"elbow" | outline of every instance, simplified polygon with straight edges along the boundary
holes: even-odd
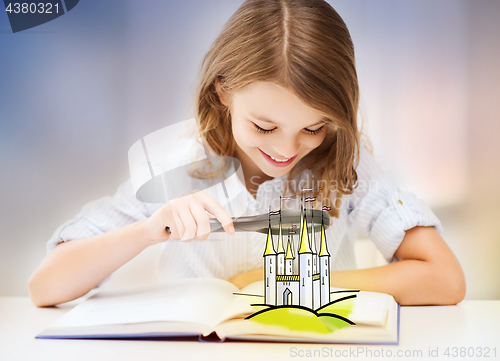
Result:
[[[37,280],[36,274],[33,274],[30,278],[28,282],[28,290],[30,298],[32,302],[35,306],[39,307],[52,306],[47,304],[44,301],[40,291],[39,290],[40,288],[38,283]]]
[[[28,290],[30,298],[33,304],[38,307],[44,307],[53,306],[57,303],[51,301],[47,297],[46,287],[44,285],[36,271],[30,278],[28,282]]]
[[[40,294],[36,274],[33,274],[30,278],[28,282],[28,290],[30,298],[33,304],[38,307],[42,307],[47,306],[43,301]]]
[[[450,304],[457,304],[462,301],[464,300],[466,293],[466,281],[463,272],[460,272],[460,274],[455,276],[454,281],[454,287],[452,287],[452,291],[450,292],[450,296],[451,300]]]
[[[49,307],[74,300],[84,295],[92,289],[84,289],[83,293],[81,288],[73,288],[65,285],[58,279],[56,280],[51,277],[40,270],[37,270],[30,278],[28,282],[28,290],[30,298],[33,304],[38,307]]]
[[[464,300],[466,293],[466,282],[464,274],[462,269],[459,265],[451,270],[449,270],[445,276],[442,281],[442,285],[441,290],[442,290],[441,297],[439,304],[446,305],[455,305],[459,303]]]

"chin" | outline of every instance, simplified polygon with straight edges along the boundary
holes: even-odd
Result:
[[[278,171],[268,171],[260,169],[264,172],[263,173],[270,177],[274,178],[279,177],[287,173],[288,172]]]
[[[293,169],[293,166],[291,166],[284,168],[277,168],[273,169],[273,167],[268,165],[265,166],[267,167],[262,167],[260,168],[263,173],[270,177],[272,177],[274,178],[282,176],[286,174],[292,169]]]
[[[295,160],[294,162],[286,167],[275,167],[265,161],[263,162],[256,163],[261,171],[268,176],[274,178],[282,176],[290,172],[298,162],[298,160]]]

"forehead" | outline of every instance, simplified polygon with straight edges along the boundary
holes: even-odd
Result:
[[[292,92],[285,88],[274,83],[262,82],[254,82],[237,91],[233,94],[232,101],[233,111],[252,120],[259,120],[271,124],[282,126],[292,126],[300,128],[311,126],[321,121],[325,118],[324,114],[312,108],[305,103]]]

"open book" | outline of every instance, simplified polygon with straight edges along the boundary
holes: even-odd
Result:
[[[102,291],[77,306],[38,335],[37,338],[58,338],[62,339],[87,338],[169,338],[184,337],[217,339],[339,343],[368,343],[397,344],[399,332],[399,306],[391,295],[380,293],[351,290],[331,290],[331,304],[315,311],[296,308],[274,307],[274,314],[263,312],[266,308],[262,298],[263,282],[252,284],[241,290],[227,281],[209,278],[196,278],[177,281],[152,288],[130,291]]]

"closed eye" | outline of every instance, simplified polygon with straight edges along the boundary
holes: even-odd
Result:
[[[325,126],[324,125],[319,128],[315,130],[311,130],[306,128],[304,130],[310,134],[318,134],[322,132],[324,130]]]
[[[254,123],[252,123],[257,131],[263,134],[268,134],[273,132],[278,128],[269,129],[265,129],[260,127]]]
[[[256,124],[252,122],[253,125],[257,131],[263,134],[268,134],[273,132],[277,129],[276,127],[272,129],[265,129],[260,127]],[[313,135],[321,133],[325,128],[325,126],[324,125],[319,128],[315,130],[311,130],[306,128],[303,130],[308,133]]]

